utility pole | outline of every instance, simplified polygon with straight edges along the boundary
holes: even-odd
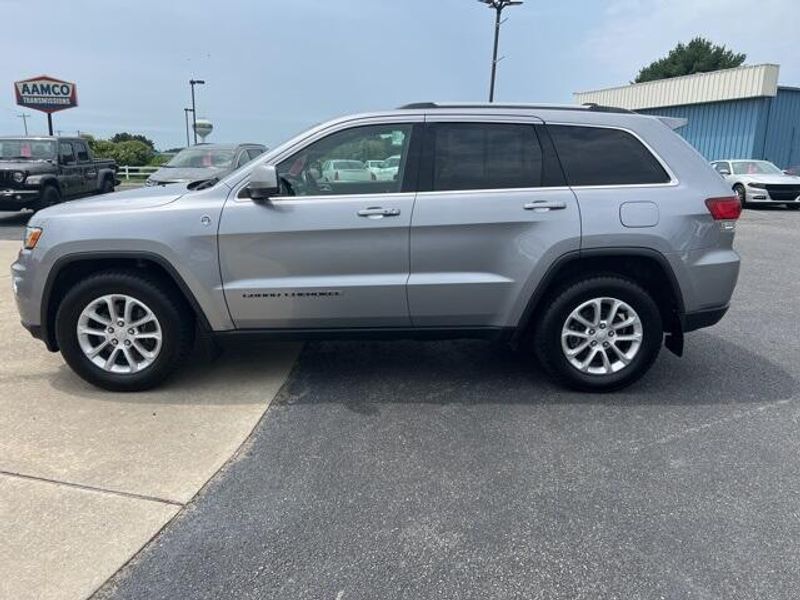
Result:
[[[194,137],[194,144],[197,145],[196,121],[196,114],[195,93],[194,89],[195,85],[204,85],[206,81],[202,80],[190,79],[189,82],[191,90],[192,108],[192,117]]]
[[[189,147],[191,142],[190,143],[189,122],[189,118],[188,116],[190,112],[194,114],[194,110],[191,108],[184,108],[185,117],[186,135],[186,146]]]
[[[493,55],[492,59],[490,84],[489,103],[494,102],[494,98],[496,74],[496,68],[499,61],[497,56],[498,52],[500,27],[503,21],[501,19],[503,9],[509,6],[515,6],[523,4],[523,0],[477,0],[495,10],[495,21],[494,36]]]
[[[28,134],[27,119],[31,116],[30,114],[22,113],[17,115],[17,117],[22,119],[24,124],[24,130],[26,137]]]

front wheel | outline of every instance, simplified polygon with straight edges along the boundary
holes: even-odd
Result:
[[[742,207],[743,208],[747,207],[748,204],[747,201],[746,191],[743,185],[739,184],[735,184],[733,189],[737,196],[739,200]]]
[[[602,392],[617,390],[632,384],[647,372],[657,357],[663,340],[662,320],[659,309],[650,295],[636,283],[624,278],[612,276],[601,276],[577,282],[559,292],[538,322],[534,336],[534,347],[538,360],[553,378],[567,386],[581,391]]]
[[[60,305],[56,315],[56,338],[64,359],[77,374],[90,383],[102,388],[114,391],[137,391],[154,387],[174,371],[191,349],[194,331],[189,309],[178,295],[162,284],[137,273],[128,271],[116,271],[96,274],[80,282],[69,291]]]
[[[40,210],[61,203],[62,199],[61,195],[58,189],[51,185],[47,185],[42,191],[40,200],[35,207],[35,210]]]

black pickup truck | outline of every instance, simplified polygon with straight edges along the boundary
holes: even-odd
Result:
[[[13,211],[25,208],[36,210],[77,197],[113,192],[116,184],[116,165],[114,160],[94,159],[85,140],[77,137],[27,137],[0,137],[0,211]]]

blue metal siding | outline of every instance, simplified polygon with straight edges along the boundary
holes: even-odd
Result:
[[[769,113],[769,118],[762,157],[771,161],[781,168],[800,165],[800,88],[779,88],[777,96],[773,98]]]
[[[728,158],[759,158],[765,143],[768,127],[769,103],[771,98],[761,97],[729,101],[651,109],[637,111],[646,114],[686,118],[688,125],[676,130],[704,156],[709,160]]]

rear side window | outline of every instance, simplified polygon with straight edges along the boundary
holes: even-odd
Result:
[[[634,136],[622,130],[593,127],[550,125],[548,129],[552,137],[569,184],[575,186],[598,185],[627,185],[668,183],[671,179],[662,166],[649,150]]]
[[[477,189],[500,189],[537,187],[541,186],[542,152],[533,125],[490,123],[439,123],[432,127],[433,161],[433,174],[432,189],[436,191]]]
[[[73,144],[77,151],[77,158],[79,162],[84,162],[89,161],[89,156],[87,146],[82,142],[74,142]]]

